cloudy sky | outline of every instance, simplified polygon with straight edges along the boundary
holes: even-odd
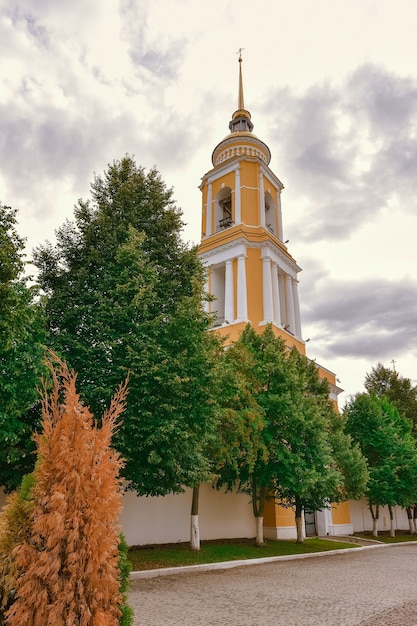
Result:
[[[19,209],[19,233],[27,238],[29,250],[48,239],[54,241],[54,230],[73,215],[73,206],[80,197],[87,199],[94,172],[102,173],[110,162],[129,152],[147,169],[155,165],[170,188],[187,221],[184,238],[197,244],[200,234],[200,177],[211,168],[211,151],[228,132],[228,122],[237,106],[238,48],[243,47],[245,105],[251,112],[255,132],[272,150],[271,168],[284,183],[283,204],[285,238],[290,240],[289,250],[301,266],[300,291],[304,338],[309,338],[308,354],[336,373],[345,392],[340,401],[363,389],[364,374],[379,361],[390,367],[393,359],[400,374],[417,380],[417,35],[417,2],[413,0],[292,0],[212,0],[205,3],[193,0],[0,0],[0,201]]]

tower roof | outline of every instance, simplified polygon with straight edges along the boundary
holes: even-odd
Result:
[[[250,112],[245,109],[244,102],[243,82],[242,73],[242,49],[239,49],[239,60],[238,109],[232,114],[232,118],[229,124],[230,134],[223,139],[215,148],[212,155],[212,163],[215,166],[237,155],[245,154],[260,157],[268,166],[271,156],[268,146],[252,133],[253,129],[253,125]]]

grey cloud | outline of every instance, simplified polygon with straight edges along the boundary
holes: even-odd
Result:
[[[183,41],[176,41],[170,45],[169,50],[163,51],[151,50],[141,54],[133,50],[131,52],[132,61],[136,64],[137,63],[160,78],[172,80],[178,76],[178,70],[184,54],[185,42]]]
[[[145,69],[150,75],[159,79],[172,81],[177,78],[179,70],[185,52],[186,40],[175,38],[167,45],[163,45],[157,41],[153,41],[151,46],[146,46],[147,34],[147,17],[146,6],[131,0],[122,0],[120,10],[123,21],[123,36],[128,42],[130,47],[129,54],[133,64],[140,70]]]
[[[385,208],[394,199],[402,210],[416,212],[415,189],[415,174],[417,170],[417,81],[395,75],[380,67],[367,65],[359,68],[339,86],[328,84],[312,88],[300,96],[285,88],[274,91],[263,107],[263,115],[271,116],[271,111],[275,111],[272,120],[272,139],[269,144],[274,155],[283,165],[284,183],[309,199],[310,224],[300,228],[300,237],[306,241],[314,239],[341,239],[349,237],[361,224]]]
[[[359,282],[351,282],[319,280],[312,285],[304,302],[308,302],[308,307],[303,310],[303,320],[308,333],[320,337],[324,356],[335,357],[341,354],[366,358],[385,358],[393,353],[397,355],[410,350],[410,346],[417,345],[417,283],[406,278],[402,280],[390,281],[382,279],[369,279]]]
[[[29,118],[18,108],[0,106],[0,160],[2,164],[2,174],[7,177],[11,195],[7,202],[14,204],[13,193],[17,197],[36,198],[42,188],[52,180],[64,179],[75,189],[88,189],[88,183],[92,178],[93,171],[105,169],[108,163],[128,153],[136,155],[137,161],[146,167],[156,164],[156,168],[171,167],[174,162],[178,168],[188,160],[196,139],[196,125],[168,110],[164,112],[164,123],[157,133],[149,132],[154,126],[154,119],[149,120],[136,118],[132,114],[122,111],[116,115],[107,111],[106,106],[96,102],[94,106],[85,108],[90,111],[88,117],[82,109],[78,115],[69,115],[66,110],[54,109],[46,104],[37,107],[36,114]],[[47,205],[36,208],[46,214],[53,212],[55,203],[52,197]]]

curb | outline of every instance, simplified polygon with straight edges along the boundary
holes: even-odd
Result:
[[[409,541],[411,542],[383,543],[364,546],[357,546],[357,544],[352,544],[352,549],[349,548],[297,555],[288,555],[272,557],[268,557],[211,563],[207,564],[200,564],[185,566],[181,566],[131,572],[130,579],[135,580],[182,574],[219,570],[223,570],[245,566],[265,564],[283,561],[298,560],[325,556],[329,556],[354,553],[358,551],[385,548],[408,545],[417,545],[417,541]]]

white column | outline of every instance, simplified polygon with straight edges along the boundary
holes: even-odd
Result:
[[[274,320],[276,324],[281,325],[281,313],[279,292],[278,275],[278,268],[276,263],[272,261],[272,282],[273,304],[273,314]]]
[[[259,194],[260,216],[260,225],[264,227],[265,227],[265,203],[264,182],[264,178],[262,172],[260,172],[259,177]]]
[[[246,268],[246,259],[245,255],[240,255],[238,258],[238,269],[237,292],[237,321],[248,321],[247,300]]]
[[[292,284],[292,279],[290,275],[286,275],[286,293],[287,315],[287,330],[293,334],[295,334],[295,326],[294,305]]]
[[[227,260],[225,266],[225,307],[224,314],[225,322],[232,323],[234,320],[234,291],[233,268],[233,260]]]
[[[206,212],[206,236],[210,236],[212,233],[212,183],[208,183],[207,201]]]
[[[298,292],[298,281],[294,280],[292,284],[293,286],[293,296],[294,306],[295,328],[295,335],[300,338],[302,337],[301,329],[301,325],[300,310]]]
[[[281,195],[280,190],[277,190],[277,195],[276,193],[277,201],[278,223],[278,234],[277,234],[280,241],[284,241],[283,229],[282,216],[281,199]]]
[[[241,195],[240,172],[239,163],[235,172],[235,215],[234,220],[235,224],[241,224]]]
[[[286,312],[286,305],[285,286],[286,280],[285,282],[285,277],[282,273],[278,275],[278,280],[280,300],[280,315],[281,325],[285,327],[287,317]]]
[[[264,320],[266,322],[273,322],[273,300],[272,287],[271,264],[271,259],[268,257],[263,257],[263,298]]]

